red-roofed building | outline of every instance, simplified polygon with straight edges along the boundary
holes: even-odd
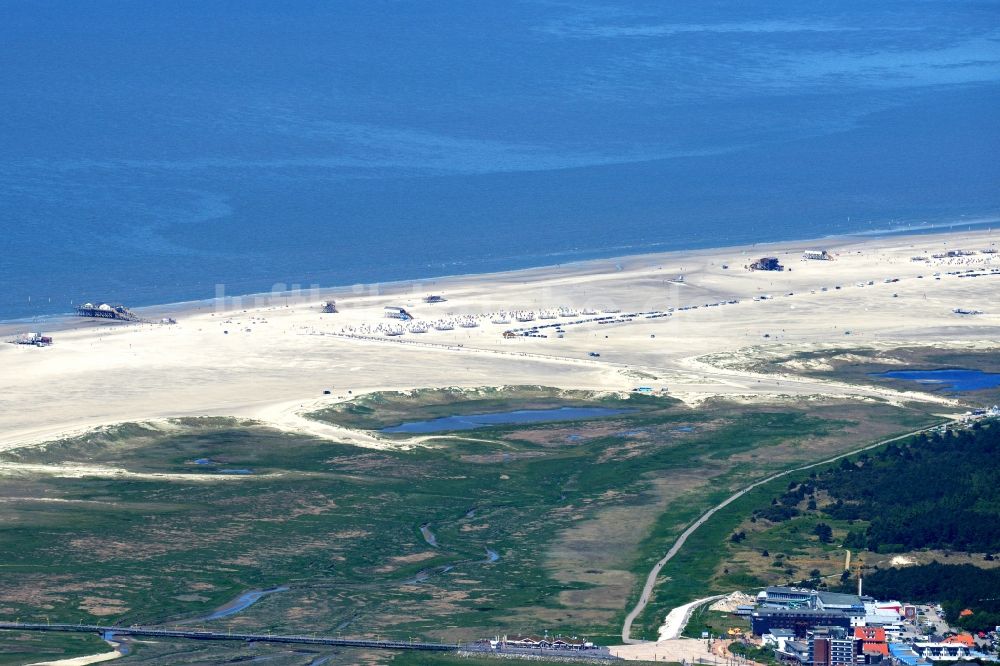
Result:
[[[944,639],[943,643],[954,644],[960,644],[969,647],[975,647],[975,642],[974,637],[968,633],[963,633],[958,635],[948,637]]]
[[[880,661],[884,657],[888,657],[889,653],[885,629],[881,627],[860,626],[854,628],[854,637],[857,647],[855,651],[858,663],[871,663]]]
[[[886,642],[886,636],[884,628],[880,627],[873,627],[863,626],[861,627],[855,627],[854,630],[855,638],[860,640],[884,643]]]

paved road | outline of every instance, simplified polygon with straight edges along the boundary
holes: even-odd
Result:
[[[625,619],[621,635],[623,643],[628,644],[641,643],[645,641],[631,639],[631,628],[634,621],[644,610],[651,596],[657,577],[662,569],[680,550],[691,535],[717,512],[757,487],[787,475],[834,462],[843,458],[876,448],[939,427],[942,423],[937,424],[874,443],[833,457],[825,460],[801,466],[777,473],[755,482],[745,487],[707,511],[685,530],[676,540],[663,558],[655,564],[648,575],[639,599]],[[953,423],[958,419],[952,419],[943,423]]]

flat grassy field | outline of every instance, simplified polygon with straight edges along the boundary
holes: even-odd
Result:
[[[872,402],[817,402],[771,405],[709,403],[694,411],[666,397],[562,397],[556,391],[539,403],[539,389],[508,389],[510,407],[596,403],[635,411],[598,420],[476,429],[476,441],[439,439],[433,447],[405,451],[361,449],[224,419],[191,419],[158,426],[128,425],[73,439],[0,453],[0,616],[31,621],[163,624],[226,629],[452,641],[473,640],[501,633],[534,632],[585,636],[600,643],[617,643],[621,620],[648,570],[685,526],[711,504],[765,473],[824,457],[934,420],[923,411]],[[759,501],[733,504],[698,533],[662,577],[655,598],[633,635],[652,637],[668,607],[704,595],[730,532]],[[393,394],[364,401],[391,405],[374,425],[484,410],[481,401],[455,399],[448,410],[436,392],[425,392],[435,411],[410,406],[414,396]],[[204,617],[246,591],[284,587],[238,613],[214,620]],[[750,580],[731,576],[710,587],[728,590]],[[139,646],[133,659],[161,653],[161,647]],[[200,658],[225,648],[197,647]],[[174,663],[190,648],[177,647]]]
[[[78,634],[54,634],[23,632],[0,632],[0,666],[18,666],[35,661],[64,659],[87,655],[111,652],[111,647],[96,635]]]

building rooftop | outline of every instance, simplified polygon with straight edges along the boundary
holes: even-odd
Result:
[[[884,628],[878,627],[854,627],[854,637],[865,641],[884,642],[886,641],[886,634]]]
[[[913,650],[906,645],[901,643],[890,643],[888,646],[889,651],[893,657],[906,666],[918,666],[918,664],[927,664],[927,662],[916,654]]]
[[[786,586],[769,586],[764,591],[765,593],[770,594],[802,595],[812,595],[815,591],[809,588],[805,588]]]
[[[857,595],[820,591],[818,595],[820,602],[824,605],[853,606],[864,607],[864,599]]]
[[[948,637],[944,639],[943,643],[950,644],[960,644],[969,647],[975,647],[975,641],[972,635],[967,633],[963,633],[958,635]]]
[[[843,627],[831,626],[817,626],[809,633],[813,636],[818,637],[827,637],[839,639],[847,638],[847,632]]]
[[[806,655],[809,651],[809,644],[804,641],[787,641],[785,644],[785,652],[791,654],[799,654]]]
[[[846,617],[847,615],[840,609],[830,609],[822,610],[807,608],[760,608],[753,613],[758,616],[781,615],[795,615],[812,616],[835,617]]]

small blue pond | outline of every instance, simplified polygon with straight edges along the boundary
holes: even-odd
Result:
[[[930,387],[939,387],[950,391],[961,392],[1000,387],[1000,373],[990,373],[978,370],[954,369],[942,369],[940,370],[910,370],[892,371],[874,374],[874,376],[915,382]]]
[[[429,433],[449,431],[468,430],[496,425],[562,421],[571,421],[611,416],[636,411],[631,409],[622,409],[587,407],[564,407],[555,409],[523,410],[486,414],[478,414],[444,417],[430,420],[409,422],[383,429],[383,433]]]

